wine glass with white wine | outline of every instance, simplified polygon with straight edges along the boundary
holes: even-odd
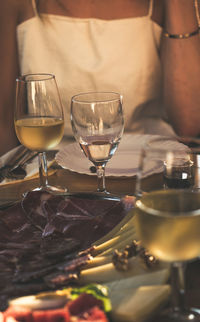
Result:
[[[14,117],[14,121],[16,134],[21,144],[27,147],[28,149],[39,152],[39,168],[40,186],[36,190],[43,190],[55,193],[65,192],[67,189],[57,186],[51,186],[48,182],[48,173],[47,166],[46,151],[54,149],[61,140],[64,132],[64,116],[63,109],[56,81],[55,76],[51,74],[29,74],[19,77],[16,81],[16,103]]]
[[[111,92],[91,92],[87,93],[83,93],[73,96],[71,102],[71,122],[74,135],[85,155],[95,166],[98,180],[98,184],[97,193],[108,194],[105,184],[105,167],[107,163],[111,158],[115,152],[118,146],[122,136],[124,127],[124,120],[122,106],[122,97],[119,93]]]
[[[170,264],[171,298],[171,306],[167,309],[161,312],[159,321],[200,321],[200,315],[198,310],[187,306],[185,300],[185,292],[184,269],[187,262],[197,259],[200,254],[200,235],[199,231],[200,223],[200,194],[199,183],[196,179],[200,169],[195,161],[200,154],[200,148],[190,148],[171,139],[172,145],[163,138],[153,142],[141,152],[141,161],[137,177],[136,192],[137,198],[135,210],[136,228],[138,238],[146,249],[159,260]],[[150,163],[154,166],[154,180],[145,175]]]

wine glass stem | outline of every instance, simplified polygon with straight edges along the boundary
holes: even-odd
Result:
[[[40,184],[40,188],[44,188],[48,186],[48,171],[47,164],[46,153],[44,152],[40,152],[38,156],[39,164],[39,174]]]
[[[100,192],[104,192],[106,191],[105,184],[105,166],[96,166],[97,179],[98,187],[97,191]]]
[[[185,280],[184,278],[185,264],[179,262],[177,263],[173,263],[171,266],[171,276],[170,274],[171,283],[172,297],[171,295],[172,307],[173,311],[177,311],[181,312],[185,311],[186,307],[185,302]]]

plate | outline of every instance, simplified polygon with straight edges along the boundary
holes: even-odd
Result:
[[[132,257],[129,263],[129,267],[127,271],[121,271],[116,269],[112,261],[112,255],[115,248],[120,251],[124,250],[125,245],[130,245],[131,241],[136,237],[135,226],[135,219],[132,212],[120,223],[109,233],[94,244],[95,252],[86,265],[80,272],[79,280],[80,286],[86,285],[99,284],[106,286],[107,288],[112,307],[111,316],[115,322],[143,322],[159,309],[168,299],[170,294],[170,286],[166,284],[169,274],[169,265],[161,263],[155,268],[147,268],[139,257]],[[51,292],[50,296],[42,297],[33,295],[11,300],[10,305],[15,305],[33,309],[47,309],[56,307],[61,305],[66,301],[64,296],[59,297],[55,292]]]
[[[125,134],[122,139],[117,150],[111,160],[107,163],[106,168],[106,176],[127,176],[127,177],[136,175],[138,168],[140,153],[139,155],[139,150],[150,140],[159,136],[151,135],[144,135],[138,134],[134,135],[130,134]],[[57,162],[60,166],[64,168],[81,174],[94,175],[96,174],[90,172],[90,168],[93,164],[87,159],[80,147],[78,143],[73,143],[68,145],[63,148],[56,154],[55,158]],[[157,166],[155,168],[155,164],[149,164],[149,168],[147,170],[148,175],[156,171],[160,171]]]

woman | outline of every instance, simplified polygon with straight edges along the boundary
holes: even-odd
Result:
[[[200,0],[64,0],[29,0],[0,0],[0,30],[1,52],[0,66],[1,76],[0,106],[1,134],[2,140],[0,152],[2,154],[17,144],[13,126],[13,113],[15,86],[15,79],[19,74],[44,72],[56,74],[56,76],[66,114],[66,136],[72,135],[69,114],[71,96],[80,92],[99,90],[111,90],[120,92],[124,95],[125,125],[126,131],[132,131],[144,133],[174,134],[173,130],[164,119],[168,118],[174,129],[180,135],[200,136],[200,61],[199,12]]]

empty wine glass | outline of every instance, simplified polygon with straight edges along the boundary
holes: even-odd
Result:
[[[29,149],[39,152],[39,168],[40,186],[36,189],[54,192],[66,192],[65,188],[49,185],[48,180],[48,175],[46,155],[46,151],[51,150],[61,141],[64,131],[64,117],[63,110],[55,77],[53,74],[28,74],[20,77],[16,80],[16,104],[14,118],[15,128],[16,134],[20,142]]]
[[[107,193],[105,185],[105,166],[115,152],[122,136],[124,127],[124,122],[122,106],[122,97],[120,94],[112,92],[91,92],[87,93],[83,93],[73,96],[71,102],[71,120],[73,132],[76,139],[86,156],[95,166],[98,180],[98,187],[97,191],[101,193]]]
[[[135,211],[136,219],[136,229],[138,237],[151,254],[160,260],[169,263],[171,267],[170,273],[171,288],[172,292],[171,297],[172,304],[170,308],[162,312],[159,321],[200,321],[200,315],[197,309],[188,307],[185,302],[185,292],[184,269],[187,262],[196,259],[200,254],[200,236],[199,232],[200,220],[200,191],[195,179],[196,174],[200,169],[194,160],[200,153],[200,148],[191,148],[174,140],[159,139],[153,142],[141,152],[141,160],[137,177],[136,192],[137,198]],[[153,164],[154,173],[150,173],[155,177],[147,177],[147,171],[149,164]],[[168,174],[166,182],[166,173]]]

